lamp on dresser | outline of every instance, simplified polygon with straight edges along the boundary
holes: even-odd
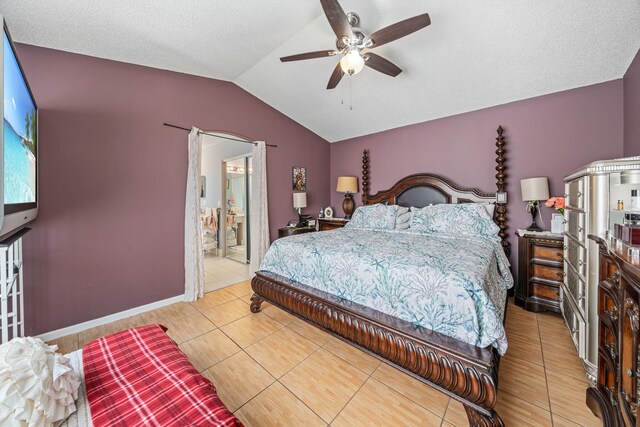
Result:
[[[353,176],[339,176],[338,179],[336,192],[345,193],[345,197],[342,204],[342,207],[345,214],[345,218],[350,219],[355,207],[353,199],[352,194],[357,193],[358,189],[357,177]]]
[[[535,221],[538,213],[538,202],[541,200],[545,200],[549,199],[549,189],[547,177],[534,177],[534,178],[521,179],[521,188],[523,201],[527,202],[527,210],[531,213],[532,221],[531,225],[525,230],[532,231],[542,231]]]

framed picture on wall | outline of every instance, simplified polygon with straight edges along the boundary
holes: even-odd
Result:
[[[293,166],[292,182],[293,184],[292,189],[295,191],[306,191],[306,168],[297,166]]]

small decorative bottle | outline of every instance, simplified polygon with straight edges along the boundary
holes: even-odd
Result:
[[[318,218],[323,218],[324,216],[324,209],[322,206],[320,209]]]

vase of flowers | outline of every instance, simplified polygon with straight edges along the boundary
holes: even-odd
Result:
[[[554,208],[559,214],[552,214],[551,227],[551,233],[561,234],[564,230],[564,217],[565,197],[552,197],[546,201],[545,206],[547,207]]]
[[[556,209],[559,213],[563,215],[564,213],[565,202],[565,198],[563,197],[552,197],[546,201],[545,206],[548,207]]]

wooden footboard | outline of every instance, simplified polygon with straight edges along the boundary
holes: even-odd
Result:
[[[480,348],[423,328],[363,306],[345,301],[325,292],[294,282],[272,273],[261,271],[252,280],[253,295],[251,299],[251,311],[256,314],[265,300],[301,318],[314,325],[348,341],[353,345],[390,362],[409,374],[463,403],[471,426],[504,426],[503,422],[494,409],[497,400],[499,355],[494,348]]]

